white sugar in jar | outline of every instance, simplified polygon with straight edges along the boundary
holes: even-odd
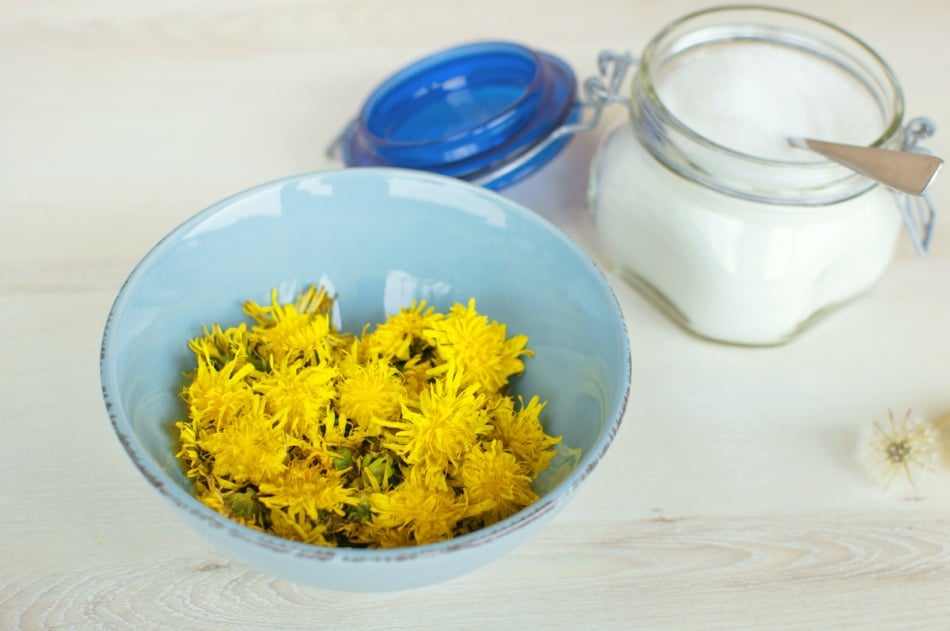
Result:
[[[891,261],[902,221],[892,193],[838,165],[789,146],[786,138],[795,136],[898,149],[903,139],[903,96],[893,72],[875,52],[855,37],[828,23],[790,11],[753,7],[710,9],[687,16],[660,32],[646,47],[633,83],[629,125],[620,125],[603,139],[592,168],[589,200],[598,247],[604,261],[688,330],[710,339],[749,346],[785,343],[819,315],[870,289]]]

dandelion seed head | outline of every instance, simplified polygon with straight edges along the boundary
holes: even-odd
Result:
[[[862,436],[859,453],[859,459],[872,476],[886,488],[900,478],[915,486],[915,473],[933,470],[937,448],[937,436],[933,424],[925,422],[913,416],[909,409],[900,420],[895,419],[893,412],[889,410],[887,424],[883,425],[875,421],[869,430]]]

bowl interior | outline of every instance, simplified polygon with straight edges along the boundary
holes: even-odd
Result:
[[[191,218],[159,243],[136,268],[117,297],[103,340],[102,373],[104,393],[116,430],[138,466],[159,490],[190,502],[190,485],[174,456],[178,444],[171,425],[185,413],[178,397],[184,373],[194,367],[186,342],[215,321],[226,327],[244,320],[240,307],[246,298],[266,302],[273,286],[286,301],[311,283],[323,283],[335,293],[338,324],[345,330],[359,332],[364,324],[378,322],[415,299],[424,299],[442,311],[473,296],[481,313],[507,324],[509,335],[525,333],[536,356],[527,360],[527,372],[513,383],[513,392],[549,400],[542,420],[549,433],[562,435],[565,447],[581,450],[579,458],[564,458],[557,472],[537,481],[543,502],[580,481],[609,444],[623,413],[630,375],[629,348],[623,320],[612,292],[598,269],[570,240],[534,214],[489,191],[436,175],[388,169],[353,169],[284,179],[241,193]]]

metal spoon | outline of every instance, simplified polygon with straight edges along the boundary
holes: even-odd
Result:
[[[885,149],[829,142],[806,138],[788,138],[788,142],[792,146],[811,150],[831,160],[839,163],[869,178],[898,191],[917,196],[921,196],[933,180],[944,161],[930,154]]]

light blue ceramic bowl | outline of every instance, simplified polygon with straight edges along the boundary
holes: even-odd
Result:
[[[343,591],[387,591],[426,585],[463,574],[510,551],[552,519],[603,456],[620,425],[630,384],[630,350],[622,314],[604,276],[575,244],[537,215],[494,193],[453,179],[419,172],[363,168],[298,176],[266,184],[226,199],[186,221],[151,250],[131,274],[114,303],[103,336],[101,362],[103,397],[117,436],[144,477],[198,531],[239,560],[302,583]],[[564,446],[581,450],[579,458],[559,457],[537,484],[541,497],[537,503],[491,527],[448,541],[411,548],[383,550],[321,548],[249,530],[203,506],[193,496],[175,458],[176,442],[170,425],[185,414],[178,396],[185,371],[194,368],[186,342],[211,322],[238,323],[244,299],[267,301],[273,286],[284,300],[315,281],[329,286],[337,295],[341,327],[355,332],[416,299],[425,299],[441,311],[475,296],[479,311],[508,325],[509,334],[526,333],[534,353],[523,377],[516,380],[514,391],[550,400],[542,419],[548,433],[562,435]]]

